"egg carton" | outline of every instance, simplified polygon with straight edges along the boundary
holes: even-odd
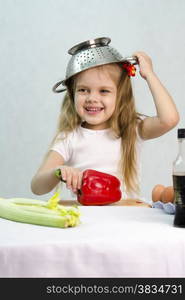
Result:
[[[160,202],[162,201],[156,201],[158,202],[153,202],[152,205],[153,208],[157,208],[162,209],[168,214],[175,214],[175,206],[174,204],[170,202],[166,203]]]

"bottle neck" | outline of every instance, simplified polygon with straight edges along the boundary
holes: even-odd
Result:
[[[177,153],[181,156],[185,158],[185,138],[180,138],[179,140],[178,138],[179,149],[179,153]]]

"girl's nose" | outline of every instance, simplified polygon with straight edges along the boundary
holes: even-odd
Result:
[[[91,92],[87,95],[86,100],[88,102],[98,102],[99,98],[98,94],[95,92]]]

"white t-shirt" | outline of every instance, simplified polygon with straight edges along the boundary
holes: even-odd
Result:
[[[59,153],[63,157],[65,164],[72,167],[77,168],[82,171],[88,169],[92,169],[114,175],[120,179],[119,168],[121,153],[121,138],[116,138],[113,133],[111,129],[97,130],[93,130],[89,129],[79,126],[75,130],[68,134],[66,138],[64,138],[64,134],[62,132],[57,138],[57,140],[51,149]],[[143,141],[137,133],[137,138],[136,145],[138,161],[138,168],[139,182],[140,180],[140,157],[141,145]],[[124,196],[131,196],[137,197],[137,195],[128,195],[124,194]],[[124,185],[122,182],[122,191],[124,191]]]

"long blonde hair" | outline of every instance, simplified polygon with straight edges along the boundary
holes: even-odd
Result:
[[[121,138],[122,150],[120,162],[120,172],[121,176],[126,188],[127,193],[134,192],[139,193],[139,186],[137,178],[137,158],[136,143],[137,135],[136,130],[139,120],[142,121],[140,117],[142,115],[136,112],[135,104],[131,82],[131,80],[124,69],[121,69],[119,81],[117,84],[117,95],[116,104],[114,112],[109,121],[110,127],[114,133],[117,138]],[[67,81],[67,91],[65,95],[63,100],[59,117],[58,126],[56,134],[52,142],[56,141],[56,138],[60,132],[67,134],[72,131],[78,126],[82,123],[82,121],[75,109],[74,103],[75,77],[73,77]],[[116,66],[120,71],[120,66],[117,64],[110,64]],[[102,68],[105,66],[99,66],[96,68]]]

